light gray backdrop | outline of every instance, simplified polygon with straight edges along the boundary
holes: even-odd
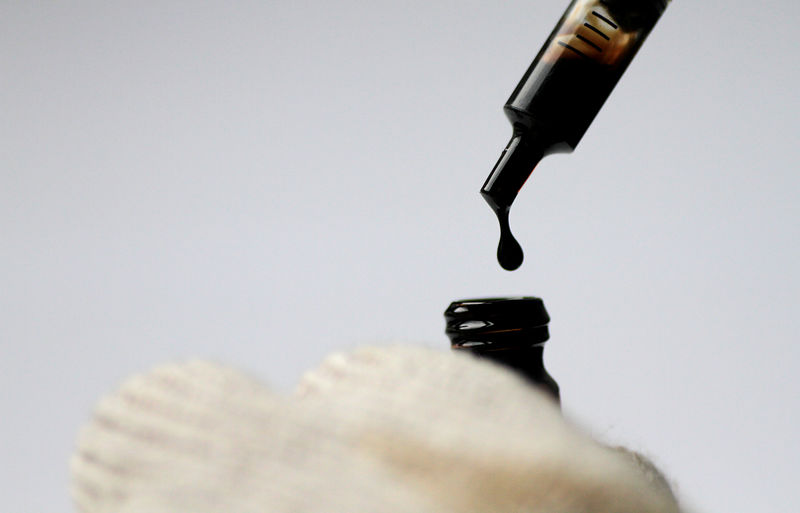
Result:
[[[565,0],[449,1],[165,1],[2,2],[0,9],[0,407],[0,508],[4,511],[68,511],[67,462],[75,435],[97,398],[127,375],[160,362],[194,356],[211,357],[253,371],[283,390],[328,353],[361,344],[407,341],[446,349],[441,313],[452,299],[524,293],[543,297],[553,319],[547,361],[562,387],[565,411],[602,438],[646,451],[670,474],[689,503],[706,512],[792,511],[798,507],[798,313],[798,67],[796,31],[798,2],[676,1],[671,5],[574,154],[547,158],[527,183],[512,214],[512,224],[526,250],[527,261],[517,273],[504,272],[495,263],[496,223],[477,191],[511,133],[500,108],[566,5]]]

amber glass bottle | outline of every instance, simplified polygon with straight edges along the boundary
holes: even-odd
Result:
[[[541,299],[533,297],[519,297],[517,298],[497,298],[461,300],[451,303],[445,312],[446,332],[451,341],[451,346],[454,350],[468,351],[480,357],[486,358],[506,366],[522,375],[535,384],[542,387],[558,401],[559,397],[559,386],[544,368],[543,353],[545,343],[549,338],[548,324],[550,319]]]

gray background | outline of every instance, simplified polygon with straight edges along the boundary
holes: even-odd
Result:
[[[796,30],[798,2],[676,1],[669,8],[574,154],[546,158],[523,190],[512,213],[512,225],[526,250],[526,262],[517,273],[504,272],[495,263],[496,223],[477,191],[511,133],[500,107],[567,4],[563,1],[181,2],[2,2],[0,9],[0,388],[0,494],[3,511],[69,511],[67,464],[75,435],[97,398],[127,375],[167,360],[207,356],[257,373],[284,391],[329,352],[368,343],[413,342],[446,349],[441,313],[452,299],[523,294],[543,296],[553,319],[547,364],[561,384],[566,413],[600,437],[647,452],[673,477],[688,503],[708,512],[790,511],[798,507],[798,329],[798,67]]]

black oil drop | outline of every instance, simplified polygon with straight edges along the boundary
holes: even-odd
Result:
[[[523,251],[520,245],[513,235],[510,229],[509,218],[509,208],[501,209],[495,210],[500,226],[500,237],[497,250],[497,258],[502,268],[508,271],[513,271],[520,267],[523,261],[524,257]]]

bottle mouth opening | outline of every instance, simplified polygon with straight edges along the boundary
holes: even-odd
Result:
[[[537,319],[541,325],[547,324],[550,320],[541,298],[530,296],[512,296],[510,297],[493,297],[470,299],[463,299],[452,302],[445,312],[445,318],[451,319],[473,316],[481,317],[487,315],[493,317],[518,318]]]
[[[445,332],[450,339],[453,348],[492,351],[522,347],[530,347],[542,344],[549,339],[548,325],[550,318],[540,297],[498,297],[460,300],[452,302],[445,312],[446,326]]]

